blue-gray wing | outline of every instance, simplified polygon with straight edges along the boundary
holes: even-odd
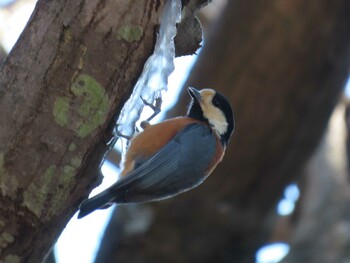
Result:
[[[216,152],[216,139],[211,128],[205,125],[197,123],[193,123],[188,125],[176,135],[173,139],[154,155],[140,164],[137,168],[121,179],[110,188],[116,199],[112,201],[119,203],[122,202],[144,202],[162,199],[175,195],[192,188],[198,185],[206,178],[208,167]]]
[[[197,123],[188,125],[182,130],[167,144],[149,159],[138,161],[137,167],[131,172],[101,193],[81,203],[78,218],[82,218],[93,211],[100,208],[105,208],[114,203],[146,202],[164,199],[175,195],[190,189],[198,185],[206,178],[208,169],[216,152],[216,139],[210,127]]]

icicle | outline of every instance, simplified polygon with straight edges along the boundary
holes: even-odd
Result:
[[[164,9],[161,20],[159,34],[155,46],[154,53],[149,57],[144,66],[143,71],[136,84],[133,93],[122,109],[118,120],[117,121],[117,129],[122,134],[130,136],[135,132],[135,125],[139,118],[143,109],[144,105],[140,97],[151,103],[155,101],[156,98],[161,96],[161,91],[163,90],[167,91],[168,77],[174,69],[174,62],[175,53],[174,38],[177,31],[176,26],[181,20],[181,0],[167,0]]]

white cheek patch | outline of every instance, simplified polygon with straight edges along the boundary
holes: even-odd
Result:
[[[201,92],[202,99],[201,106],[203,112],[203,116],[207,119],[210,125],[221,135],[225,134],[227,130],[227,126],[228,126],[225,116],[221,110],[216,107],[212,104],[212,100],[215,95],[215,91],[210,89],[202,89]]]
[[[203,111],[203,115],[209,122],[212,127],[221,135],[225,134],[227,132],[227,128],[228,124],[227,125],[226,119],[222,111],[215,107],[216,106],[209,105],[211,106],[205,105],[204,104],[202,109]]]

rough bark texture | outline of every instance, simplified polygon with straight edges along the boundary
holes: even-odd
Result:
[[[0,46],[0,66],[1,66],[7,55],[5,51],[1,45]]]
[[[346,0],[317,2],[296,0],[268,1],[263,2],[239,0],[229,1],[221,20],[208,40],[187,83],[198,88],[212,87],[221,91],[229,97],[236,113],[237,128],[223,162],[202,186],[179,197],[152,205],[144,205],[142,211],[134,207],[120,206],[118,210],[117,219],[120,223],[117,233],[120,238],[109,257],[118,262],[254,262],[255,250],[265,242],[272,222],[269,213],[276,203],[286,185],[295,179],[320,140],[347,77],[350,64],[350,2]],[[144,227],[137,231],[131,226],[141,216],[145,217]],[[184,106],[175,112],[184,114]]]
[[[109,139],[108,125],[113,122],[113,118],[127,97],[136,81],[145,61],[153,49],[161,2],[148,0],[142,1],[43,1],[38,2],[35,10],[24,32],[2,67],[0,73],[0,203],[0,262],[39,262],[48,251],[69,219],[75,212],[81,200],[87,196],[99,176],[99,167],[105,153],[110,147],[106,143]]]

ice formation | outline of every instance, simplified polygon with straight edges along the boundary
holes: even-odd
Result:
[[[117,130],[122,134],[130,136],[135,132],[135,126],[141,115],[144,105],[140,97],[149,102],[154,102],[156,98],[161,97],[161,91],[167,91],[168,78],[174,69],[174,61],[175,53],[174,38],[177,32],[176,26],[181,20],[181,0],[167,0],[165,4],[160,24],[159,34],[155,45],[154,52],[148,59],[145,64],[142,72],[135,86],[132,94],[122,109],[117,122]]]

